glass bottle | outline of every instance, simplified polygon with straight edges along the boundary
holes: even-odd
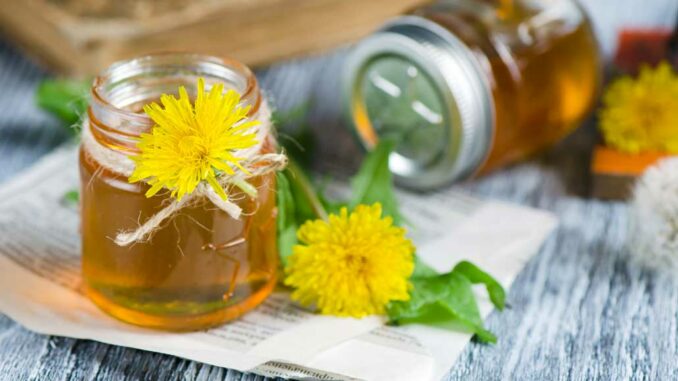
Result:
[[[601,66],[598,47],[588,20],[576,2],[569,0],[447,0],[415,10],[412,14],[394,20],[358,44],[348,57],[344,79],[344,90],[348,117],[363,145],[368,149],[376,144],[380,136],[397,135],[400,141],[388,165],[399,183],[417,189],[430,189],[522,159],[556,142],[575,129],[593,107],[601,83]]]
[[[82,270],[87,295],[104,311],[123,321],[143,326],[173,330],[192,330],[212,326],[237,317],[261,303],[275,287],[278,261],[275,216],[275,174],[268,174],[248,180],[259,190],[256,199],[233,191],[228,197],[243,209],[242,217],[236,220],[203,198],[182,209],[163,223],[149,239],[129,246],[118,246],[113,239],[119,231],[134,229],[169,203],[169,191],[146,199],[147,183],[129,183],[127,177],[106,168],[81,147],[80,156],[82,235]],[[220,83],[241,93],[241,102],[252,106],[248,117],[258,119],[265,104],[252,71],[239,63],[211,57],[186,54],[164,54],[144,57],[116,63],[103,72],[94,80],[85,128],[98,143],[111,153],[134,155],[137,151],[135,138],[152,127],[154,123],[143,112],[143,106],[159,99],[161,94],[176,94],[180,85],[184,86],[191,96],[195,96],[197,79],[204,78],[207,90],[213,83]],[[274,152],[272,140],[262,146],[262,152]]]

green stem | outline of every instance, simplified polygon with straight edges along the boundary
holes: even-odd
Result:
[[[313,210],[314,214],[319,218],[324,220],[328,220],[328,214],[320,200],[311,182],[304,172],[294,160],[290,159],[287,168],[291,175],[288,180],[297,184],[302,191],[304,196]]]
[[[256,188],[250,184],[250,183],[243,179],[239,179],[237,178],[232,180],[233,185],[234,185],[250,197],[252,198],[256,198],[258,193]]]

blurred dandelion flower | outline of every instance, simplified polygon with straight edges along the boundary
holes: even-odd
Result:
[[[599,114],[600,120],[600,128],[606,143],[617,150],[629,153],[637,153],[643,151],[656,151],[678,153],[678,76],[667,62],[663,62],[655,68],[642,67],[638,78],[633,78],[626,76],[618,79],[609,85],[603,97],[604,106]]]

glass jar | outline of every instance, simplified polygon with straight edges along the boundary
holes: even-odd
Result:
[[[519,160],[556,142],[574,129],[593,107],[601,82],[601,65],[597,43],[588,20],[578,5],[571,0],[450,0],[415,10],[412,14],[394,20],[356,46],[347,59],[344,88],[348,116],[361,142],[369,149],[375,145],[381,135],[396,135],[400,141],[388,165],[399,183],[417,189],[430,189]]]
[[[232,190],[228,198],[242,208],[242,217],[234,219],[205,199],[199,199],[170,217],[146,240],[127,246],[119,246],[113,239],[119,231],[138,229],[140,223],[157,213],[172,201],[168,191],[149,198],[144,197],[149,185],[142,183],[129,183],[127,177],[104,166],[93,157],[88,150],[81,147],[80,156],[82,232],[82,270],[87,295],[104,311],[123,321],[147,327],[175,330],[192,330],[212,326],[237,317],[261,303],[275,287],[278,260],[276,234],[275,173],[267,174],[247,180],[259,190],[255,199]],[[184,86],[192,98],[196,95],[197,78],[204,78],[207,90],[215,83],[223,83],[226,89],[233,89],[241,94],[241,102],[251,106],[248,117],[260,120],[265,103],[252,72],[239,63],[210,57],[185,54],[164,54],[144,57],[116,63],[102,73],[94,80],[87,120],[84,125],[83,142],[86,132],[109,154],[135,155],[137,151],[135,138],[153,126],[152,120],[143,113],[143,106],[159,99],[161,94],[177,94],[179,86]],[[276,149],[270,138],[261,148],[262,152],[271,152]]]

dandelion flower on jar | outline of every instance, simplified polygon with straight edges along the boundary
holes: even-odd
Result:
[[[179,90],[179,98],[163,93],[159,104],[154,102],[144,107],[144,111],[156,123],[150,132],[141,134],[137,147],[140,151],[137,156],[132,157],[136,164],[135,170],[128,180],[132,182],[145,181],[151,186],[145,195],[150,198],[163,188],[170,190],[172,196],[179,200],[184,196],[193,192],[200,182],[206,181],[223,200],[227,199],[227,195],[217,179],[222,172],[232,176],[237,170],[247,173],[240,163],[243,159],[234,155],[239,150],[250,148],[257,144],[255,127],[260,122],[246,119],[250,108],[240,106],[240,96],[235,90],[229,90],[224,94],[224,84],[214,84],[209,92],[205,91],[204,79],[200,78],[197,85],[197,96],[193,105],[183,85]]]

